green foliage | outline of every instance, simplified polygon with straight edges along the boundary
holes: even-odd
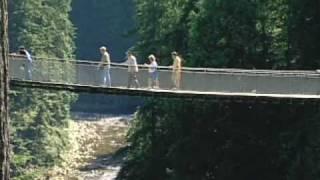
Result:
[[[67,129],[70,116],[70,104],[76,100],[76,95],[66,92],[55,92],[33,89],[25,89],[20,88],[14,89],[16,93],[11,96],[11,109],[13,144],[13,149],[14,153],[13,160],[13,174],[16,179],[36,179],[46,172],[46,169],[58,164],[62,161],[61,155],[68,147],[68,134]],[[44,57],[72,58],[75,47],[73,42],[74,34],[74,28],[69,19],[69,15],[71,0],[35,0],[31,1],[25,0],[10,3],[10,31],[11,47],[16,47],[23,44],[34,55]],[[61,69],[56,69],[54,73],[59,73]]]
[[[288,180],[302,179],[309,180],[317,179],[320,174],[319,149],[320,125],[318,120],[320,115],[319,105],[309,104],[304,105],[292,104],[227,103],[223,102],[190,102],[166,100],[153,100],[139,111],[129,134],[129,158],[120,173],[118,179],[155,179],[199,180],[206,179],[220,179],[224,180],[243,179],[254,179],[267,180],[271,179]],[[175,0],[153,1],[136,0],[139,41],[136,48],[142,57],[154,52],[160,59],[160,63],[166,65],[170,64],[169,51],[178,50],[186,58],[186,66],[243,68],[284,69],[319,69],[320,8],[319,1],[279,0],[270,1],[232,0]]]
[[[289,49],[289,54],[291,58],[296,64],[297,68],[303,68],[312,69],[319,68],[320,58],[319,47],[320,49],[320,35],[319,31],[320,27],[320,2],[315,0],[305,1],[293,0],[289,2],[289,23],[288,27],[289,31],[288,33]]]
[[[202,179],[280,179],[317,179],[320,172],[319,150],[320,144],[319,139],[320,125],[318,121],[319,117],[319,106],[309,105],[296,105],[278,104],[254,104],[213,102],[189,102],[169,100],[154,100],[140,110],[137,115],[129,135],[129,157],[120,174],[118,179],[155,179],[183,179],[187,180]]]
[[[153,53],[157,55],[160,59],[162,64],[167,65],[171,64],[170,53],[171,51],[176,50],[180,52],[184,52],[186,48],[187,44],[187,39],[186,35],[188,34],[187,28],[188,18],[188,12],[193,8],[193,4],[194,0],[178,0],[174,1],[170,0],[156,1],[152,1],[136,0],[136,9],[137,29],[139,40],[135,49],[139,54],[143,58],[147,57],[147,55]]]
[[[227,0],[223,1],[213,0],[215,1],[206,0],[202,0],[197,3],[198,13],[194,13],[191,15],[190,42],[190,48],[192,49],[191,56],[193,60],[190,64],[194,66],[201,66],[208,67],[212,66],[217,67],[230,67],[245,66],[250,67],[251,63],[254,58],[254,48],[257,42],[256,19],[257,13],[255,8],[257,4],[256,1],[249,1],[245,0],[237,1]]]
[[[150,1],[136,0],[139,41],[136,48],[143,57],[151,53],[155,53],[160,59],[162,64],[167,65],[171,62],[169,58],[170,51],[176,50],[186,57],[187,66],[216,67],[264,68],[283,69],[314,69],[319,67],[319,40],[320,18],[318,1],[315,0],[306,2],[296,0],[256,1],[242,0],[238,1],[226,0],[183,0],[175,1],[171,0],[159,1]]]
[[[15,47],[22,44],[33,52],[34,55],[48,57],[70,58],[73,56],[74,46],[73,37],[74,39],[74,28],[69,19],[69,12],[71,9],[70,4],[72,0],[36,0],[34,1],[27,1],[11,2],[11,15],[12,13],[10,28],[10,36],[12,40],[11,47]]]

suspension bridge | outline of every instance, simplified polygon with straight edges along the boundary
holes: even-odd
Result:
[[[195,68],[183,68],[181,72],[181,89],[172,89],[173,85],[172,78],[172,67],[158,66],[159,78],[159,87],[150,89],[148,81],[149,76],[148,66],[143,65],[139,65],[138,79],[140,84],[140,88],[127,88],[128,76],[128,65],[120,63],[111,63],[111,75],[112,87],[106,87],[103,83],[103,76],[102,72],[98,67],[99,62],[79,60],[71,60],[33,57],[32,68],[32,79],[27,79],[27,61],[25,57],[15,56],[10,55],[9,68],[10,82],[11,86],[55,90],[63,90],[75,92],[96,93],[136,96],[166,97],[173,98],[196,99],[221,99],[233,101],[250,100],[257,101],[279,101],[283,100],[290,101],[312,101],[317,102],[320,98],[320,75],[317,71],[261,70],[233,69]]]

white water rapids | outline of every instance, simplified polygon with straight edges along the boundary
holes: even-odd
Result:
[[[126,134],[129,128],[129,122],[133,117],[129,115],[106,115],[90,114],[76,113],[72,115],[74,120],[70,126],[70,142],[71,150],[67,156],[65,168],[55,175],[50,177],[50,180],[113,180],[117,175],[125,158],[125,154],[122,150],[126,145]]]

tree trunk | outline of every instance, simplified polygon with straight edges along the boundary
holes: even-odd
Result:
[[[8,106],[9,93],[9,89],[8,66],[8,27],[8,21],[7,0],[0,0],[0,8],[1,31],[0,38],[1,42],[0,73],[0,130],[0,164],[1,162],[0,180],[10,180],[10,153],[9,132],[9,114],[8,116],[9,110]]]

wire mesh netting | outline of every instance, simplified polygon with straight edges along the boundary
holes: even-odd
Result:
[[[109,80],[107,77],[108,70],[110,74],[110,81],[111,87],[115,88],[119,87],[124,88],[128,87],[128,83],[131,79],[133,83],[131,87],[135,87],[135,74],[139,84],[138,88],[145,89],[160,89],[199,92],[215,92],[238,93],[275,94],[292,94],[315,95],[320,94],[320,74],[315,71],[287,71],[265,70],[224,69],[202,68],[183,68],[180,73],[175,71],[170,67],[159,66],[155,72],[151,73],[149,67],[144,65],[139,65],[139,71],[133,75],[128,72],[128,64],[111,63],[111,68],[100,67],[98,62],[89,61],[54,59],[34,57],[32,63],[28,62],[26,58],[17,56],[10,56],[9,71],[11,79],[28,80],[39,82],[46,82],[67,84],[97,86],[105,87],[109,85]]]

